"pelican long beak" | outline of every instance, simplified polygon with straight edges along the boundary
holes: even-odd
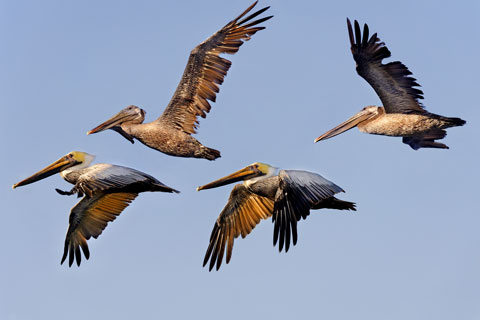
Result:
[[[356,126],[362,122],[367,120],[377,115],[367,110],[363,110],[358,113],[344,122],[340,124],[334,128],[328,131],[314,140],[315,143],[319,141],[328,139],[340,134],[351,129]]]
[[[138,117],[134,114],[126,112],[123,110],[118,113],[106,121],[99,125],[93,129],[87,132],[87,136],[88,135],[102,131],[113,128],[114,127],[119,126],[124,122],[130,121]]]
[[[222,186],[239,181],[246,180],[259,176],[264,175],[263,171],[258,170],[258,168],[253,165],[251,165],[224,177],[202,186],[197,187],[197,191],[207,189],[214,188]]]
[[[29,177],[13,185],[13,190],[17,187],[29,184],[40,180],[62,171],[79,163],[79,162],[72,157],[69,157],[68,155],[61,158],[43,169]]]

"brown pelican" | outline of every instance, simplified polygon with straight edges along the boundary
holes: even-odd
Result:
[[[78,194],[79,197],[84,196],[71,210],[61,265],[69,254],[69,266],[73,265],[74,257],[78,266],[81,262],[81,248],[87,261],[90,255],[87,242],[90,237],[97,238],[107,226],[108,222],[112,221],[137,197],[139,193],[148,191],[173,192],[178,193],[178,191],[167,186],[148,174],[126,167],[108,164],[97,164],[89,166],[95,156],[83,152],[73,151],[31,176],[13,185],[13,188],[29,184],[47,177],[59,172],[63,179],[74,185],[71,191],[56,190],[59,194],[66,195]]]
[[[273,16],[266,17],[250,22],[254,18],[270,8],[268,6],[242,19],[257,3],[256,1],[240,15],[217,32],[192,50],[182,78],[170,102],[161,116],[153,122],[143,124],[145,111],[136,106],[129,106],[108,120],[88,132],[87,135],[109,129],[116,131],[132,143],[135,138],[147,146],[172,156],[202,158],[213,160],[220,157],[220,152],[204,146],[190,134],[195,134],[198,123],[198,116],[205,118],[211,107],[207,100],[215,102],[216,96],[232,62],[219,56],[223,53],[232,54],[237,52],[242,44],[258,31],[266,28],[258,25]]]
[[[383,107],[368,106],[346,121],[315,139],[315,142],[333,137],[356,126],[363,132],[382,135],[403,137],[403,142],[416,150],[420,148],[441,148],[448,149],[447,145],[434,141],[446,137],[446,128],[465,125],[465,121],[459,118],[450,118],[427,112],[418,100],[423,98],[423,92],[415,87],[420,86],[413,77],[410,77],[411,73],[405,65],[398,61],[382,64],[382,60],[391,56],[390,52],[383,42],[378,38],[376,33],[369,38],[369,29],[365,23],[362,37],[359,24],[355,19],[355,37],[349,19],[347,19],[348,30],[353,57],[356,62],[357,73],[367,81],[374,89],[383,103]]]
[[[232,174],[203,186],[197,188],[197,191],[221,186],[243,180],[243,184],[235,185],[230,195],[228,202],[215,222],[211,235],[209,245],[204,259],[203,266],[210,260],[209,268],[210,272],[216,263],[216,269],[220,269],[225,249],[227,265],[231,258],[234,241],[238,236],[246,237],[261,220],[271,217],[274,224],[273,244],[279,243],[279,252],[285,247],[285,253],[289,249],[291,237],[295,246],[297,239],[297,221],[308,216],[311,209],[328,208],[342,210],[356,210],[354,203],[336,199],[334,195],[345,190],[315,173],[296,170],[280,170],[263,163],[256,162]]]

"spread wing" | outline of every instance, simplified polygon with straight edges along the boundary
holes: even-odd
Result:
[[[90,197],[84,197],[72,208],[69,219],[69,226],[67,232],[64,249],[64,253],[61,261],[61,265],[66,259],[68,253],[69,259],[69,267],[74,263],[74,257],[78,266],[81,264],[81,256],[80,247],[82,250],[86,259],[89,259],[89,251],[87,242],[91,237],[96,238],[101,234],[106,227],[108,223],[112,221],[137,197],[138,193],[109,193],[99,192]]]
[[[255,6],[257,1],[239,16],[192,50],[182,78],[169,104],[162,115],[156,120],[189,134],[195,133],[198,123],[198,116],[205,118],[211,107],[207,100],[215,102],[216,95],[232,63],[228,60],[219,56],[223,53],[233,54],[238,51],[240,46],[259,30],[265,29],[265,27],[257,25],[271,18],[272,16],[261,18],[250,23],[250,21],[268,9],[269,7],[264,8],[240,20],[245,15]]]
[[[295,246],[297,240],[297,223],[301,218],[305,219],[309,214],[310,209],[321,201],[331,197],[338,192],[343,192],[343,189],[319,175],[314,173],[296,170],[281,170],[279,173],[280,183],[276,194],[272,220],[274,224],[274,235],[273,240],[274,246],[279,240],[279,252],[285,247],[285,251],[288,251],[290,244],[291,237]]]
[[[97,238],[107,226],[108,222],[112,221],[137,197],[140,192],[148,191],[179,192],[163,184],[153,177],[140,171],[130,168],[121,166],[106,164],[97,164],[85,169],[77,179],[74,189],[81,195],[86,195],[72,208],[69,219],[69,226],[65,242],[64,254],[61,261],[63,263],[69,254],[69,265],[72,266],[75,257],[78,266],[81,261],[80,247],[86,258],[89,259],[89,252],[87,244],[87,240],[91,237]]]
[[[355,29],[355,36],[349,19],[347,19],[348,30],[353,57],[357,64],[356,69],[359,75],[365,79],[374,89],[380,98],[387,113],[393,113],[426,112],[418,99],[423,99],[423,92],[415,87],[421,86],[416,81],[416,79],[410,76],[412,74],[405,65],[398,61],[382,64],[382,60],[391,56],[390,52],[383,42],[382,43],[375,32],[369,39],[369,28],[365,23],[362,37],[359,24],[356,20],[354,21]]]
[[[242,184],[236,184],[230,195],[228,202],[216,221],[211,234],[210,242],[205,255],[203,266],[205,266],[210,259],[209,270],[211,271],[215,265],[217,270],[220,268],[225,250],[227,251],[226,258],[226,263],[230,262],[234,241],[234,239],[241,235],[243,239],[250,233],[261,220],[269,218],[272,214],[274,204],[272,200],[255,194],[251,192]]]

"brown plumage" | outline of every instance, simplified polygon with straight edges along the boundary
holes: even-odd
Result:
[[[423,92],[416,87],[420,86],[411,75],[412,74],[405,65],[398,61],[382,64],[382,60],[391,56],[390,52],[383,42],[378,38],[376,33],[369,38],[369,29],[367,24],[364,25],[363,36],[361,32],[359,23],[355,20],[353,29],[349,19],[347,19],[347,23],[352,55],[357,64],[356,69],[358,74],[362,77],[372,86],[382,102],[384,107],[369,106],[353,117],[317,138],[315,142],[332,137],[356,126],[363,132],[374,134],[403,137],[403,142],[409,145],[416,150],[420,148],[449,148],[444,144],[435,142],[436,139],[443,139],[446,135],[446,128],[465,125],[465,121],[459,118],[446,117],[427,112],[420,102],[423,97]]]
[[[118,114],[90,131],[86,134],[98,132],[107,129],[113,129],[133,143],[133,137],[149,147],[173,156],[203,158],[210,160],[220,157],[219,151],[205,147],[190,135],[195,133],[198,125],[198,116],[205,118],[211,108],[209,100],[214,102],[219,89],[231,65],[230,61],[219,55],[224,53],[229,54],[235,54],[241,45],[257,32],[266,28],[258,25],[273,16],[265,17],[252,21],[256,17],[266,11],[269,7],[257,11],[247,17],[243,18],[257,3],[256,1],[240,15],[217,32],[192,50],[182,78],[170,102],[161,116],[156,120],[150,123],[143,124],[145,112],[136,106],[129,106]]]

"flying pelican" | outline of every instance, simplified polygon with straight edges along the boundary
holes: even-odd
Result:
[[[137,170],[121,166],[108,164],[97,164],[89,166],[96,156],[83,152],[73,151],[31,176],[13,185],[13,190],[17,187],[29,184],[45,178],[59,172],[62,178],[75,186],[69,191],[55,190],[62,195],[72,195],[76,193],[80,197],[84,196],[71,210],[61,265],[69,254],[69,266],[73,265],[74,257],[78,266],[81,262],[81,248],[87,261],[90,255],[87,241],[90,237],[97,238],[107,226],[108,222],[112,221],[137,197],[139,193],[148,191],[173,192],[178,193],[178,191],[165,185],[153,177]]]
[[[434,114],[425,110],[419,99],[423,99],[423,92],[415,87],[420,86],[413,77],[410,77],[411,73],[405,65],[398,61],[382,64],[382,60],[391,56],[390,52],[383,42],[378,38],[376,33],[369,38],[369,30],[367,24],[364,25],[363,38],[361,34],[359,23],[355,20],[355,37],[349,19],[347,19],[348,30],[353,57],[356,62],[356,72],[372,86],[383,103],[383,107],[368,106],[346,121],[315,139],[315,142],[333,137],[356,126],[363,132],[373,134],[403,137],[402,142],[417,150],[421,148],[439,148],[448,149],[447,145],[434,141],[446,137],[446,128],[465,125],[465,121],[459,118],[450,118]]]
[[[220,157],[220,151],[206,147],[190,135],[196,133],[198,122],[197,116],[205,118],[211,107],[207,100],[215,102],[216,96],[232,62],[219,56],[223,53],[232,54],[237,52],[242,44],[258,31],[266,28],[258,25],[273,16],[266,17],[250,22],[254,18],[270,8],[266,7],[242,19],[257,3],[256,1],[240,15],[217,32],[192,50],[182,78],[170,102],[161,116],[153,122],[143,124],[145,111],[136,106],[130,105],[108,120],[88,132],[87,135],[109,129],[116,131],[132,143],[134,143],[134,138],[149,147],[173,156],[202,158],[213,160]]]
[[[216,264],[216,270],[220,268],[225,250],[226,248],[226,263],[228,264],[231,258],[234,241],[240,235],[244,238],[250,233],[261,220],[271,217],[274,225],[273,245],[279,240],[279,252],[285,247],[285,253],[289,249],[291,237],[295,246],[297,239],[297,223],[301,218],[306,219],[312,209],[328,208],[342,210],[355,210],[355,203],[340,200],[334,197],[335,193],[344,192],[343,189],[319,175],[311,172],[295,170],[280,170],[267,164],[256,162],[234,173],[205,185],[197,188],[198,191],[217,187],[243,180],[243,184],[238,184],[234,186],[226,205],[215,222],[211,235],[209,245],[204,259],[203,266],[210,260],[209,268],[210,272]]]

